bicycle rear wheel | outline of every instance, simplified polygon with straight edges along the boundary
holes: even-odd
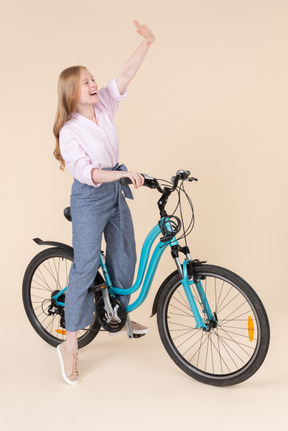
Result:
[[[178,274],[168,281],[159,298],[157,310],[157,320],[160,337],[168,353],[175,363],[185,372],[192,377],[204,383],[217,386],[225,386],[238,384],[251,377],[259,368],[263,362],[268,350],[270,337],[268,317],[261,301],[249,284],[232,272],[220,267],[209,265],[199,265],[195,270],[196,277],[200,279],[212,312],[218,324],[210,325],[209,330],[205,332],[202,328],[196,328],[196,323]],[[191,289],[204,322],[208,322],[196,287],[193,283]]]
[[[59,292],[68,285],[68,280],[70,268],[73,261],[73,253],[59,248],[49,248],[37,254],[31,261],[26,270],[23,281],[22,294],[25,311],[30,322],[35,330],[46,342],[55,347],[66,339],[65,320],[65,311],[64,307],[54,307],[55,313],[48,312],[51,305],[51,299],[55,292]],[[96,318],[96,312],[93,324],[78,332],[78,347],[81,348],[91,342],[99,332],[100,326]],[[65,293],[61,299],[61,303],[65,301]]]

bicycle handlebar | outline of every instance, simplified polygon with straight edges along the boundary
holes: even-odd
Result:
[[[193,177],[189,177],[190,173],[190,171],[183,170],[179,170],[175,173],[177,174],[171,178],[171,181],[173,185],[172,187],[164,187],[164,189],[163,190],[159,183],[157,179],[146,174],[141,173],[141,174],[144,178],[144,183],[143,185],[152,189],[156,188],[160,193],[165,193],[165,192],[170,194],[172,192],[177,188],[179,180],[196,181],[198,181],[198,179]],[[119,181],[122,186],[125,186],[133,183],[132,182],[129,177],[122,177]]]

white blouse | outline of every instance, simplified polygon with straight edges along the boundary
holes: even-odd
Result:
[[[99,90],[98,94],[100,101],[94,105],[95,113],[98,125],[93,121],[75,112],[72,114],[72,118],[66,122],[60,131],[59,136],[60,150],[66,166],[69,172],[79,181],[88,185],[96,187],[100,185],[93,182],[91,176],[91,172],[93,168],[112,168],[118,162],[119,152],[119,140],[114,122],[114,118],[118,108],[119,103],[126,96],[127,90],[121,96],[116,83],[116,78],[112,78],[107,87]]]

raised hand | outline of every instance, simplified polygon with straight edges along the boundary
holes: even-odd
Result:
[[[146,46],[150,46],[155,40],[155,38],[152,32],[147,25],[140,25],[138,21],[136,20],[134,20],[134,25],[135,23],[137,33],[144,37],[146,40]]]

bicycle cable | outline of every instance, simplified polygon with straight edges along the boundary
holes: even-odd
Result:
[[[185,245],[187,246],[187,237],[192,231],[194,227],[195,223],[195,216],[194,209],[192,201],[190,197],[187,193],[184,187],[184,182],[183,180],[179,188],[180,191],[179,194],[182,192],[185,196],[190,207],[191,211],[191,218],[187,228],[185,230],[184,223],[184,219],[181,202],[181,198],[180,197],[179,208],[181,217],[181,221],[183,226],[183,234],[179,237],[176,239],[181,240],[183,237],[185,241]]]
[[[175,208],[171,216],[172,218],[176,212],[179,206],[179,209],[181,221],[183,232],[180,236],[175,238],[179,241],[184,238],[185,244],[187,247],[187,237],[192,231],[194,227],[195,223],[195,216],[194,209],[192,201],[190,197],[187,193],[184,187],[184,181],[183,179],[180,185],[176,187],[176,190],[178,194],[178,200]],[[181,193],[184,193],[191,211],[191,218],[187,228],[185,230],[183,211],[182,212],[181,197]],[[173,183],[167,180],[159,179],[156,180],[162,183],[163,181],[164,185],[174,186],[173,185]]]

